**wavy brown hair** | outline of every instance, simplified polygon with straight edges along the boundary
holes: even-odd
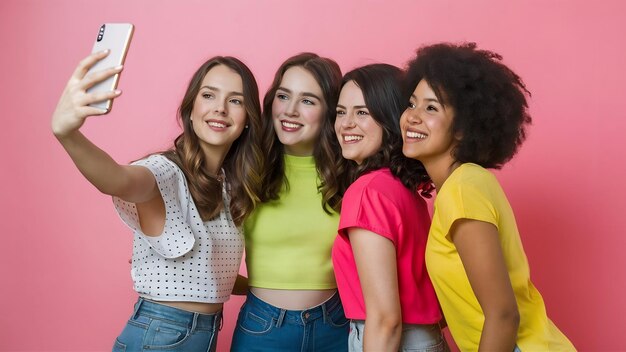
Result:
[[[328,187],[337,191],[340,201],[351,183],[361,176],[371,171],[383,168],[389,168],[394,176],[398,178],[406,188],[414,192],[419,192],[426,197],[430,197],[431,187],[431,181],[422,163],[416,160],[405,157],[402,153],[402,138],[399,125],[399,119],[405,107],[406,98],[403,93],[403,72],[400,68],[387,64],[371,64],[351,70],[343,77],[342,88],[349,82],[354,82],[361,91],[367,108],[371,116],[382,129],[382,142],[380,148],[372,155],[368,157],[359,165],[354,161],[343,158],[337,159],[334,169],[338,170],[338,177],[328,182]],[[334,209],[339,211],[341,207],[341,202],[334,205]],[[337,135],[333,134],[332,138],[337,141]],[[333,124],[336,119],[336,113],[333,119]]]
[[[223,208],[222,181],[205,171],[206,161],[198,137],[192,128],[191,114],[195,100],[205,76],[216,65],[224,65],[240,75],[243,86],[243,104],[247,115],[246,126],[239,138],[234,141],[227,154],[222,165],[229,186],[230,200],[230,213],[236,225],[240,226],[244,220],[252,211],[260,199],[261,190],[263,153],[258,142],[261,140],[262,123],[258,87],[253,74],[245,64],[233,57],[216,56],[205,62],[193,75],[178,110],[178,119],[184,130],[175,140],[172,148],[162,154],[178,165],[185,175],[194,202],[203,221],[216,217]]]
[[[323,117],[319,139],[314,148],[313,155],[320,180],[320,190],[322,194],[322,206],[325,211],[330,214],[338,200],[336,192],[328,189],[327,185],[329,180],[337,177],[336,171],[332,167],[337,161],[339,147],[338,143],[328,138],[328,134],[334,135],[334,128],[332,123],[335,112],[341,81],[341,72],[337,63],[331,59],[322,57],[312,53],[302,53],[289,58],[280,66],[275,75],[274,79],[263,100],[263,145],[266,152],[264,166],[264,187],[261,200],[266,201],[278,199],[279,193],[283,186],[288,187],[288,182],[285,176],[284,153],[284,146],[277,137],[272,120],[272,104],[277,90],[286,71],[292,67],[301,67],[312,75],[322,90],[323,96]]]

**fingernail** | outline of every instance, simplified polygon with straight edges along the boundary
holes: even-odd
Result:
[[[123,92],[120,90],[116,90],[113,92],[117,95],[121,94]]]
[[[123,69],[123,65],[118,65],[120,66],[117,66],[113,69],[119,70]]]
[[[111,50],[109,49],[105,49],[101,51],[102,54],[107,53]]]

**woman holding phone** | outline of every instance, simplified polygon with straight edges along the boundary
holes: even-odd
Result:
[[[447,346],[439,326],[441,313],[433,287],[426,270],[424,256],[430,220],[426,203],[418,193],[428,196],[431,189],[430,180],[420,162],[404,157],[401,152],[402,142],[399,125],[399,117],[403,108],[402,71],[395,66],[384,64],[372,64],[352,70],[344,76],[336,112],[335,131],[344,157],[335,168],[343,171],[335,181],[343,194],[338,235],[334,243],[332,257],[340,295],[344,304],[347,317],[351,319],[349,342],[350,351],[447,351]]]
[[[239,228],[259,198],[260,183],[255,182],[261,169],[261,152],[258,135],[261,130],[260,108],[257,84],[250,70],[236,58],[218,56],[210,59],[198,68],[190,81],[178,111],[178,117],[183,129],[170,150],[154,154],[128,165],[120,165],[79,131],[87,117],[107,113],[89,104],[119,97],[120,91],[91,93],[87,90],[95,84],[121,72],[122,66],[88,74],[90,67],[106,56],[108,52],[98,52],[82,60],[71,77],[52,117],[52,131],[84,177],[103,193],[113,196],[115,207],[124,223],[133,230],[132,278],[139,297],[128,323],[116,341],[113,350],[215,351],[223,303],[228,300],[236,280],[244,245]]]
[[[279,68],[264,99],[264,149],[266,153],[263,201],[245,222],[246,258],[250,291],[240,312],[233,338],[232,351],[347,351],[348,324],[337,291],[330,255],[332,243],[336,233],[338,216],[328,205],[336,201],[335,194],[322,187],[335,175],[332,167],[337,150],[336,141],[330,143],[321,135],[332,134],[332,122],[341,79],[340,69],[334,61],[311,53],[303,53],[287,59]]]

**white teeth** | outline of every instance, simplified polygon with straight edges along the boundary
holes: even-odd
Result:
[[[413,138],[424,139],[428,136],[425,134],[417,132],[407,131],[406,135],[407,135],[408,138]]]
[[[362,140],[363,138],[363,136],[349,135],[347,135],[343,137],[344,139],[344,141],[349,141]]]
[[[208,122],[208,124],[209,126],[219,128],[223,128],[227,127],[226,124],[221,123],[212,121]]]
[[[287,122],[288,121],[283,121],[281,122],[284,127],[291,128],[293,129],[301,127],[301,125],[293,123]]]

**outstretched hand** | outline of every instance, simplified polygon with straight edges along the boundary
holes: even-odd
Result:
[[[52,118],[52,131],[57,138],[62,138],[76,131],[81,127],[88,116],[101,115],[107,113],[106,110],[90,106],[89,104],[95,103],[118,97],[122,93],[119,90],[104,92],[91,93],[87,91],[90,87],[115,75],[121,72],[124,67],[120,66],[88,74],[89,70],[94,64],[108,55],[108,50],[92,54],[82,60],[79,64],[70,78],[64,90],[58,103]]]

